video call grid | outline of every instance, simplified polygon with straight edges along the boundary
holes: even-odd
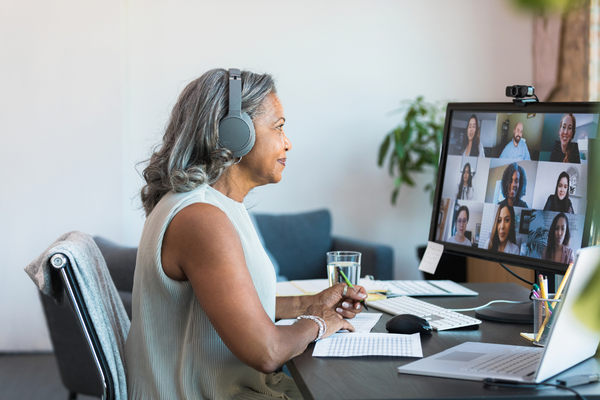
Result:
[[[587,200],[587,139],[596,137],[598,126],[598,114],[513,113],[477,113],[463,112],[453,112],[451,121],[439,224],[436,239],[452,243],[488,249],[500,205],[506,215],[509,208],[513,208],[512,228],[514,233],[503,251],[509,253],[537,259],[544,259],[549,237],[555,239],[558,235],[549,233],[553,222],[557,218],[555,233],[568,226],[569,244],[564,240],[563,260],[553,260],[568,263],[574,251],[581,247]],[[466,215],[465,206],[469,214],[468,221],[463,228]],[[459,241],[459,230],[463,231],[463,243]],[[509,179],[511,171],[518,184]],[[513,203],[512,207],[503,207],[505,203]]]

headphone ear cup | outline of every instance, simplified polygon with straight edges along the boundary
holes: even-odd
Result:
[[[241,113],[241,116],[227,116],[219,123],[219,145],[230,150],[236,158],[246,155],[252,148],[255,142],[255,132],[253,122],[247,113]]]

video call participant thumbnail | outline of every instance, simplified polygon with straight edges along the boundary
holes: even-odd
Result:
[[[520,250],[516,243],[515,216],[514,208],[512,206],[504,205],[499,205],[496,214],[490,238],[485,242],[484,249],[518,255],[520,254]]]
[[[530,154],[525,140],[522,139],[523,135],[524,126],[522,122],[517,122],[513,130],[513,137],[512,141],[507,144],[498,158],[505,158],[519,160],[531,160]]]
[[[473,200],[474,189],[472,185],[472,179],[473,175],[471,169],[470,163],[466,163],[461,174],[461,180],[458,188],[457,199],[462,200]]]
[[[563,116],[560,123],[558,133],[559,140],[555,140],[550,157],[550,161],[556,162],[575,163],[580,163],[580,158],[578,144],[573,142],[576,131],[576,121],[575,117],[571,112]]]
[[[529,208],[527,204],[520,198],[525,194],[527,182],[525,170],[515,162],[508,165],[503,174],[501,182],[501,187],[502,195],[506,198],[498,204],[503,205],[514,206],[518,207]]]
[[[544,207],[544,211],[551,211],[569,213],[574,213],[573,207],[571,202],[569,198],[569,193],[570,177],[567,172],[563,171],[559,175],[555,189],[555,193],[549,196]]]
[[[461,155],[466,156],[481,157],[485,157],[484,149],[480,139],[480,129],[477,117],[474,113],[470,118],[467,127],[467,135],[462,147]]]
[[[573,263],[573,249],[567,246],[570,244],[570,234],[568,218],[564,213],[558,213],[552,221],[548,235],[547,247],[542,251],[542,259],[559,263],[568,264]]]
[[[471,242],[465,235],[465,233],[469,219],[469,211],[468,207],[463,205],[458,210],[455,215],[455,225],[457,230],[455,236],[451,237],[447,240],[447,242],[461,245],[472,246]]]

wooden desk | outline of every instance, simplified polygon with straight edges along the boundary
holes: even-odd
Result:
[[[530,397],[555,399],[576,397],[571,392],[551,388],[537,389],[485,387],[480,382],[442,378],[397,374],[397,367],[415,360],[414,358],[388,357],[312,358],[313,344],[303,354],[289,361],[287,365],[306,400],[317,399],[421,399],[464,398],[473,399],[496,398],[519,398]],[[430,336],[421,337],[424,357],[432,355],[467,341],[532,346],[531,342],[521,337],[519,332],[532,332],[532,326],[528,324],[519,325],[484,321],[477,330],[453,330],[434,333]],[[485,304],[489,301],[501,299],[512,300],[527,300],[530,291],[514,283],[480,283],[464,285],[480,293],[477,297],[420,298],[426,301],[448,308],[470,308]],[[600,360],[593,358],[578,365],[559,376],[600,373]],[[575,388],[587,398],[600,398],[600,384],[596,383]],[[385,313],[372,332],[386,332],[385,324],[392,316]],[[474,316],[474,312],[464,312],[469,315]]]

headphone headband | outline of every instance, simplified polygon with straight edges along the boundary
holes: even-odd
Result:
[[[241,111],[241,71],[238,69],[229,69],[229,111],[228,116],[235,115],[240,117]]]

